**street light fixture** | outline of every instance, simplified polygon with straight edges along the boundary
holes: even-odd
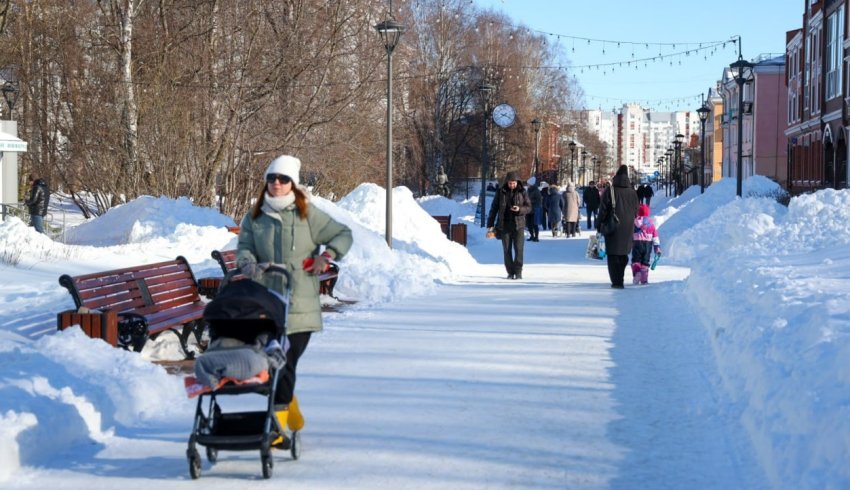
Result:
[[[708,116],[711,111],[705,102],[701,107],[696,110],[698,114],[701,125],[701,141],[700,139],[701,154],[700,189],[701,195],[705,190],[705,126]]]
[[[672,178],[671,171],[671,163],[673,152],[673,147],[668,147],[665,153],[666,159],[666,170],[665,174],[666,174],[665,196],[669,197],[670,193],[670,186]]]
[[[532,175],[536,177],[539,170],[539,147],[540,131],[542,124],[542,122],[536,118],[531,121],[532,127],[535,133],[535,149],[533,169]]]
[[[18,96],[18,90],[15,83],[10,81],[6,81],[1,89],[5,100],[9,108],[8,120],[11,120],[13,108]]]
[[[387,53],[387,102],[386,161],[386,216],[385,235],[388,246],[392,249],[392,54],[399,41],[401,34],[405,31],[406,27],[393,19],[389,19],[378,24],[373,27],[380,35]]]
[[[483,118],[482,122],[483,128],[482,161],[481,184],[481,192],[479,200],[480,225],[482,228],[486,226],[486,182],[489,164],[488,133],[487,129],[489,117],[489,102],[490,96],[495,90],[495,86],[485,82],[478,85],[478,90],[481,96],[483,107]]]
[[[738,60],[730,64],[731,73],[738,87],[738,114],[737,127],[738,131],[736,177],[736,195],[742,197],[743,162],[742,148],[743,132],[743,89],[745,84],[753,80],[753,70],[754,64],[743,59],[740,50],[740,38],[738,41],[739,53]]]

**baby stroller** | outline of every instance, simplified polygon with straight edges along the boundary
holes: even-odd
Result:
[[[296,432],[288,437],[275,416],[273,407],[278,378],[285,375],[285,358],[277,367],[270,361],[267,382],[252,384],[227,384],[199,395],[192,432],[188,442],[187,455],[191,477],[196,480],[201,474],[201,459],[197,446],[205,446],[207,459],[213,465],[217,460],[219,450],[238,451],[259,450],[263,477],[269,479],[273,470],[272,442],[284,436],[284,443],[274,446],[290,450],[293,459],[298,459],[300,452],[300,435]],[[264,335],[284,345],[286,341],[286,323],[291,286],[291,276],[283,266],[273,264],[266,270],[266,274],[273,273],[282,274],[286,280],[286,295],[281,295],[252,280],[229,281],[238,271],[227,275],[216,298],[207,305],[204,311],[204,320],[209,324],[211,344],[215,339],[224,337],[237,339],[248,344],[254,342],[258,336]],[[266,409],[261,411],[224,413],[217,399],[223,396],[237,396],[245,394],[259,394],[267,397]]]

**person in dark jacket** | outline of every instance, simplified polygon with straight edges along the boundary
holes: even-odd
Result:
[[[528,186],[527,191],[533,211],[526,216],[527,225],[530,235],[529,241],[535,242],[539,242],[539,235],[540,225],[542,221],[543,213],[543,197],[536,184],[536,178],[533,176],[527,180]]]
[[[587,217],[587,229],[589,230],[594,227],[594,219],[596,219],[598,210],[600,203],[600,192],[595,182],[591,181],[588,187],[584,189],[582,197],[583,204],[585,205]]]
[[[37,232],[44,233],[44,218],[47,213],[49,202],[50,192],[46,182],[42,179],[29,175],[29,182],[31,186],[29,197],[25,200],[25,204],[28,208],[31,220],[30,225],[34,227]]]
[[[621,165],[613,179],[610,187],[606,188],[601,198],[597,227],[606,221],[611,213],[615,213],[620,222],[614,233],[605,235],[605,242],[608,270],[612,288],[619,289],[624,289],[624,275],[633,243],[634,220],[637,214],[638,202],[638,197],[629,179],[627,166]],[[612,206],[612,192],[614,205]]]
[[[525,236],[526,216],[531,210],[531,204],[527,193],[519,180],[517,172],[511,171],[506,174],[504,183],[498,190],[491,205],[487,222],[489,232],[497,231],[501,235],[505,265],[507,273],[507,279],[522,279],[523,256]]]

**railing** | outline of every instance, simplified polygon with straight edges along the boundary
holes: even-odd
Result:
[[[48,212],[44,217],[44,227],[46,234],[54,240],[64,242],[66,219],[64,209],[59,208],[62,212],[62,219],[60,224],[56,224],[52,212]],[[0,222],[4,221],[9,217],[15,217],[20,219],[26,223],[30,223],[29,211],[23,203],[0,203]]]
[[[28,210],[24,207],[23,203],[0,203],[0,214],[2,217],[1,221],[5,221],[9,217],[17,217],[23,220],[28,221],[28,217],[29,215]]]

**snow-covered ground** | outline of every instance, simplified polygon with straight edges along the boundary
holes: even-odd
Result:
[[[73,329],[56,333],[55,314],[74,305],[57,277],[185,256],[198,277],[217,273],[210,251],[235,247],[235,236],[224,230],[233,220],[180,199],[143,197],[66,231],[66,244],[51,241],[14,218],[0,224],[0,485],[5,489],[78,488],[281,488],[636,488],[850,488],[850,315],[850,191],[825,191],[792,199],[787,209],[769,197],[777,188],[768,180],[756,176],[744,182],[745,199],[736,199],[731,179],[668,200],[657,193],[653,205],[665,254],[647,285],[610,290],[604,263],[583,258],[588,231],[575,239],[552,238],[542,231],[540,243],[526,243],[524,281],[505,281],[499,242],[486,240],[473,219],[477,200],[458,202],[436,196],[415,200],[407,188],[394,189],[393,250],[384,243],[384,189],[366,183],[335,204],[316,197],[317,204],[354,229],[355,246],[344,260],[336,294],[358,302],[326,316],[325,332],[315,336],[300,365],[298,393],[307,418],[300,461],[279,453],[271,481],[262,480],[258,453],[222,453],[214,466],[205,461],[200,482],[189,480],[185,451],[196,401],[186,398],[181,377],[149,361],[177,354],[172,341],[151,342],[141,355],[114,349]],[[430,215],[447,215],[469,224],[467,249],[446,239]],[[229,401],[238,410],[263,401],[245,395]]]

